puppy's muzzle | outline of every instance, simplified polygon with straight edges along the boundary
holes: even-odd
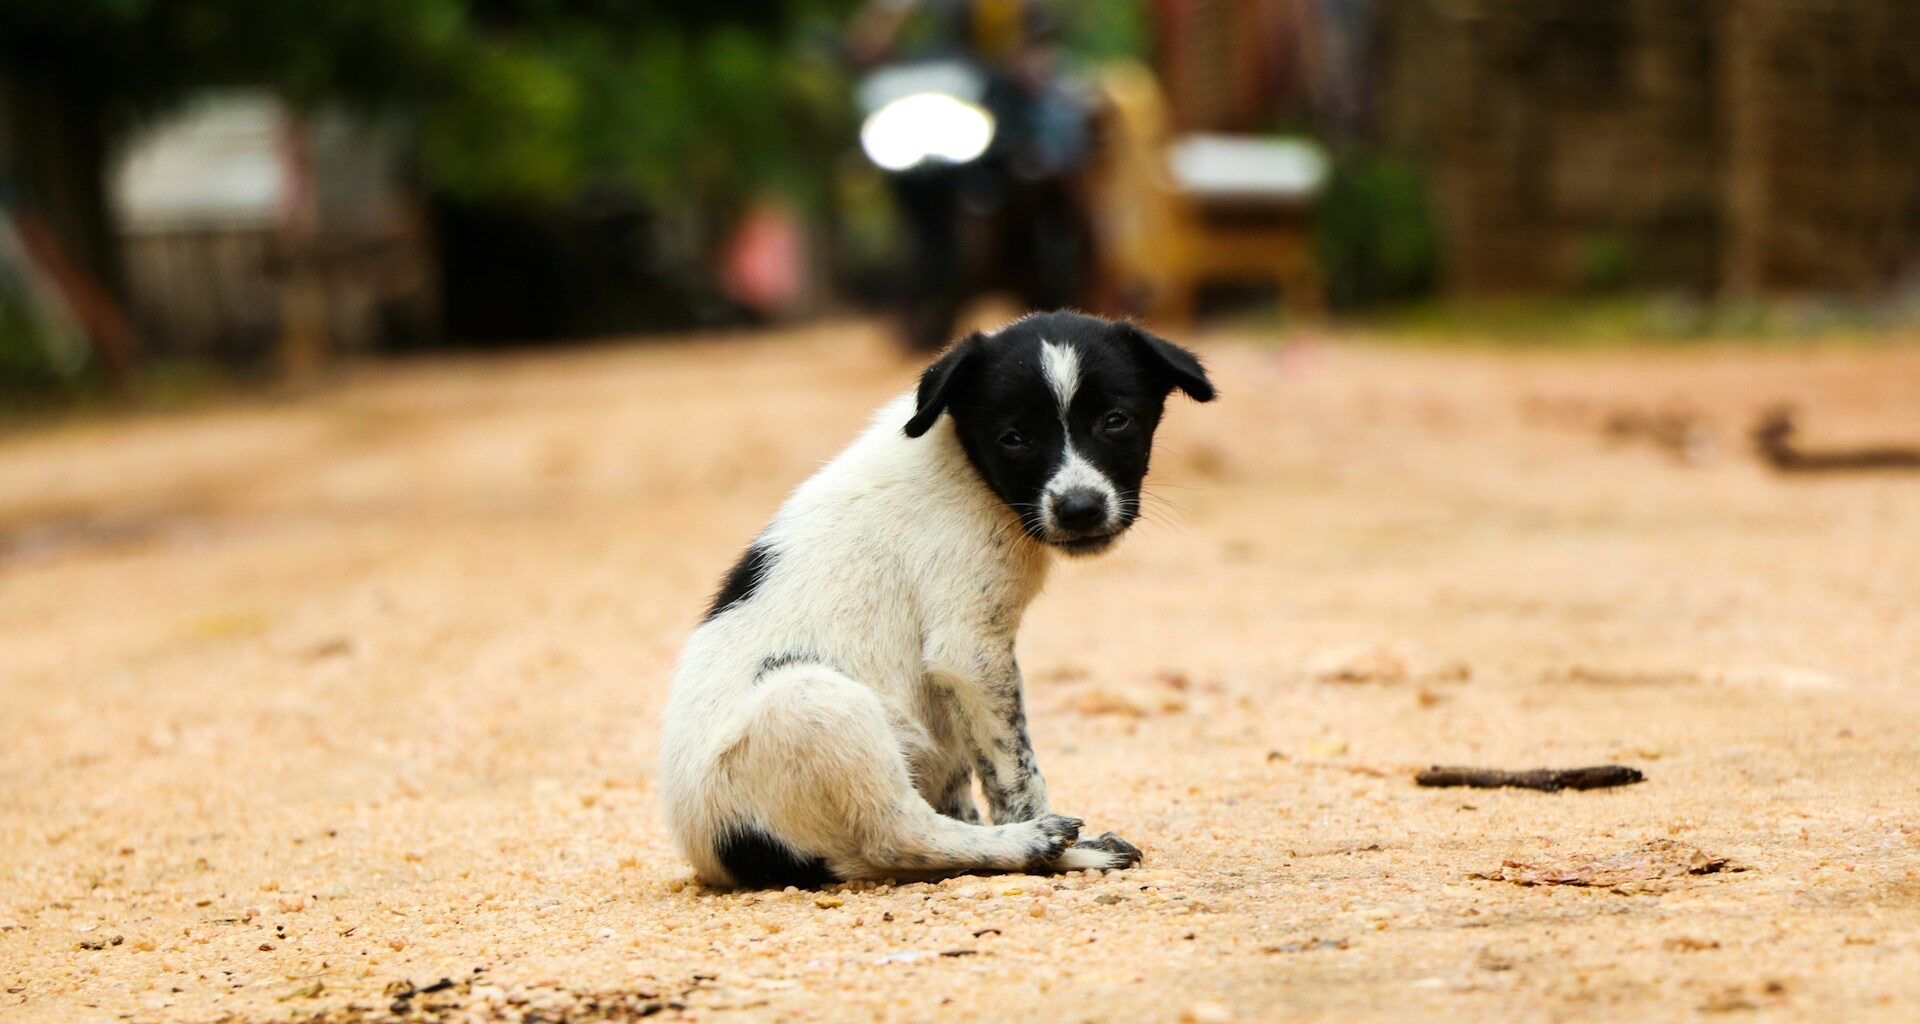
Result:
[[[1091,488],[1080,487],[1047,496],[1053,524],[1059,532],[1069,535],[1080,535],[1105,532],[1111,527],[1107,496]]]
[[[1107,546],[1121,527],[1111,494],[1089,487],[1071,487],[1061,491],[1047,493],[1043,505],[1044,539],[1049,543],[1074,553],[1092,552]]]

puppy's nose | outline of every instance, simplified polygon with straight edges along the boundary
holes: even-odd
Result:
[[[1078,532],[1094,530],[1105,525],[1108,517],[1107,503],[1104,495],[1095,489],[1081,487],[1066,490],[1053,495],[1051,501],[1051,507],[1054,520],[1059,529],[1068,532]]]

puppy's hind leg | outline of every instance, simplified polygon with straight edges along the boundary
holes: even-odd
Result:
[[[982,820],[973,792],[973,774],[971,768],[963,765],[951,766],[943,782],[931,792],[938,795],[931,802],[943,816],[978,825]]]
[[[756,856],[769,846],[779,853],[775,864],[824,865],[825,872],[801,871],[791,880],[765,876],[748,857],[729,858],[724,842],[718,855],[736,882],[744,884],[818,884],[823,880],[933,877],[974,872],[1045,871],[1076,839],[1080,821],[1055,815],[1014,824],[987,827],[942,816],[916,791],[897,735],[879,698],[869,689],[824,665],[800,664],[781,668],[762,679],[738,740],[719,759],[723,787],[738,798],[727,802],[750,808],[728,834],[755,836],[747,851]]]

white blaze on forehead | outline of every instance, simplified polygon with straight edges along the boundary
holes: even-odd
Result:
[[[1041,520],[1049,531],[1058,530],[1053,507],[1060,495],[1072,490],[1087,489],[1099,493],[1106,508],[1108,522],[1113,523],[1119,516],[1119,499],[1112,482],[1074,447],[1069,420],[1069,408],[1080,383],[1080,367],[1077,353],[1072,347],[1042,340],[1041,349],[1041,369],[1043,378],[1056,401],[1063,432],[1063,460],[1045,486],[1041,507]]]
[[[1041,348],[1041,362],[1042,376],[1056,400],[1064,424],[1072,399],[1079,386],[1079,364],[1077,352],[1071,347],[1043,341]]]

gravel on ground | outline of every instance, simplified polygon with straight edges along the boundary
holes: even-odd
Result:
[[[1776,476],[1753,458],[1744,434],[1763,408],[1795,402],[1806,443],[1920,439],[1920,347],[1623,349],[1550,354],[1219,333],[1198,339],[1224,398],[1171,408],[1150,485],[1150,517],[1108,557],[1059,567],[1021,637],[1033,732],[1057,807],[1142,847],[1142,868],[1100,876],[973,878],[809,892],[703,891],[665,839],[652,781],[656,723],[674,655],[719,575],[789,491],[916,372],[868,326],[844,322],[795,331],[412,361],[361,369],[325,390],[191,411],[72,423],[0,438],[0,1016],[10,1021],[528,1020],[1265,1021],[1915,1020],[1920,1014],[1920,473]],[[1420,788],[1413,773],[1435,764],[1527,769],[1612,763],[1642,769],[1645,783],[1583,792]],[[1623,423],[1684,423],[1683,444]]]

